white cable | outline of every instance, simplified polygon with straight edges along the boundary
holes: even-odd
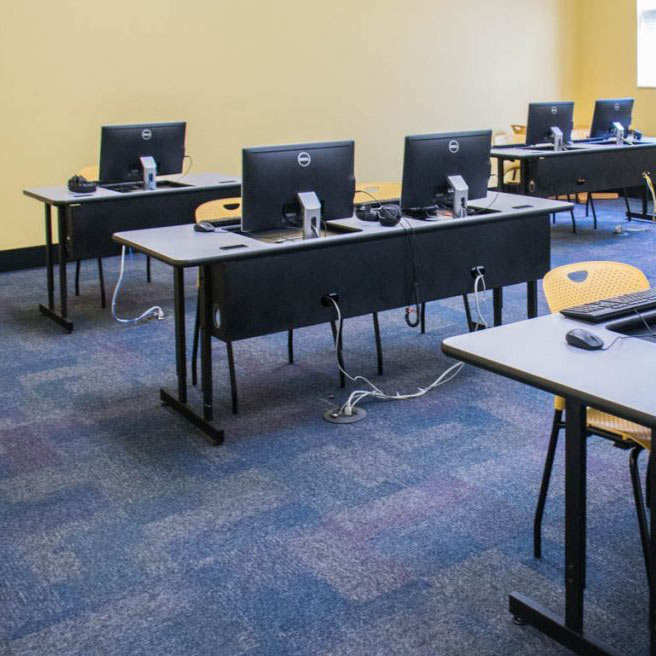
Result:
[[[433,389],[450,381],[459,373],[464,366],[464,362],[459,362],[453,365],[446,370],[426,388],[419,387],[417,392],[404,394],[398,393],[391,395],[386,393],[364,376],[352,376],[342,366],[337,356],[337,364],[340,371],[350,380],[355,383],[361,381],[370,386],[371,390],[359,390],[353,391],[338,411],[339,415],[352,416],[354,408],[359,402],[368,397],[384,400],[408,400],[421,397]],[[479,323],[487,328],[488,325],[481,313],[479,298],[479,282],[483,283],[484,293],[486,288],[483,274],[479,270],[474,285],[474,292]],[[341,335],[342,321],[341,311],[337,302],[334,298],[328,297],[335,309],[337,314],[338,328],[336,336],[336,344],[339,348]]]
[[[120,269],[119,277],[112,297],[111,310],[113,318],[121,323],[136,323],[148,317],[155,317],[159,320],[164,319],[164,312],[160,306],[154,306],[150,308],[137,317],[136,318],[126,319],[118,317],[116,310],[117,297],[122,284],[124,274],[125,246],[122,246]]]

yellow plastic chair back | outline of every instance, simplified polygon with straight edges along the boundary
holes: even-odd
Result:
[[[511,124],[511,127],[513,134],[525,136],[526,134],[527,126],[522,124]]]
[[[195,215],[196,223],[204,220],[211,221],[222,221],[239,218],[241,215],[241,198],[237,197],[228,198],[208,201],[203,203],[196,208]]]
[[[99,181],[99,169],[98,165],[88,165],[79,169],[77,174],[84,177],[90,181]]]
[[[354,196],[354,204],[358,205],[379,202],[388,202],[400,199],[401,193],[401,185],[397,182],[365,182],[356,184],[356,192]]]
[[[650,284],[643,272],[637,268],[624,263],[609,261],[590,261],[571,264],[558,267],[548,272],[543,279],[543,287],[546,299],[550,309],[554,313],[565,308],[592,302],[606,298],[641,291],[649,288]]]
[[[562,309],[624,294],[634,293],[649,288],[649,282],[642,271],[628,264],[610,261],[587,261],[560,266],[548,272],[543,279],[543,288],[547,302],[552,313],[558,312]],[[557,395],[554,399],[554,409],[565,410],[565,400]],[[606,424],[613,416],[599,413],[596,424],[602,425],[602,418]],[[605,429],[620,433],[628,431],[613,430],[611,426],[603,426]],[[639,427],[624,420],[619,420],[624,424]],[[630,436],[634,441],[638,441],[635,436]],[[592,419],[589,414],[588,421]]]

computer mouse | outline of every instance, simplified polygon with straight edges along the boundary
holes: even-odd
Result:
[[[194,224],[194,230],[198,232],[215,232],[215,227],[211,222],[207,221],[201,221]]]
[[[567,343],[575,347],[587,350],[596,350],[600,349],[605,345],[602,339],[593,333],[581,328],[576,328],[569,331],[566,335],[566,339]]]

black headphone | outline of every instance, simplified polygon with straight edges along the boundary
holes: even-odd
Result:
[[[68,188],[70,192],[77,193],[91,193],[95,192],[97,188],[97,184],[95,182],[89,181],[83,176],[79,175],[75,175],[68,180]]]
[[[396,205],[370,204],[357,206],[355,210],[355,214],[358,219],[365,221],[373,222],[378,221],[382,226],[391,227],[399,223],[401,216],[400,208]]]

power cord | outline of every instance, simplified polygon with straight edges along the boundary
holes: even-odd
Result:
[[[351,417],[358,403],[369,397],[384,400],[408,400],[421,397],[430,391],[452,380],[464,367],[465,363],[458,362],[447,369],[427,387],[419,387],[416,392],[402,394],[398,392],[394,394],[388,394],[364,376],[359,375],[353,376],[344,369],[337,356],[337,367],[352,383],[363,382],[371,388],[367,390],[356,390],[351,393],[344,404],[334,413],[332,417],[344,416]],[[485,285],[483,273],[479,272],[474,285],[474,293],[476,297],[476,308],[480,325],[487,327],[487,323],[480,311],[479,294],[479,285],[482,279],[484,291]],[[338,328],[335,343],[339,345],[341,334],[341,322],[342,314],[338,303],[333,297],[328,297],[334,307],[337,315],[337,322]]]
[[[121,318],[117,315],[116,308],[118,294],[122,285],[124,274],[124,266],[126,247],[122,246],[120,269],[119,277],[113,293],[111,307],[112,317],[120,323],[136,323],[146,318],[156,318],[160,320],[164,319],[164,312],[160,306],[153,306],[135,318],[127,319]]]
[[[186,171],[182,171],[184,172],[176,179],[176,182],[178,182],[185,178],[190,172],[193,166],[193,159],[191,155],[185,154],[183,158],[183,160],[185,159],[189,160],[189,164]]]
[[[653,182],[651,178],[650,172],[646,171],[642,171],[642,175],[646,182],[649,190],[651,194],[653,203],[653,213],[656,214],[656,193]]]

